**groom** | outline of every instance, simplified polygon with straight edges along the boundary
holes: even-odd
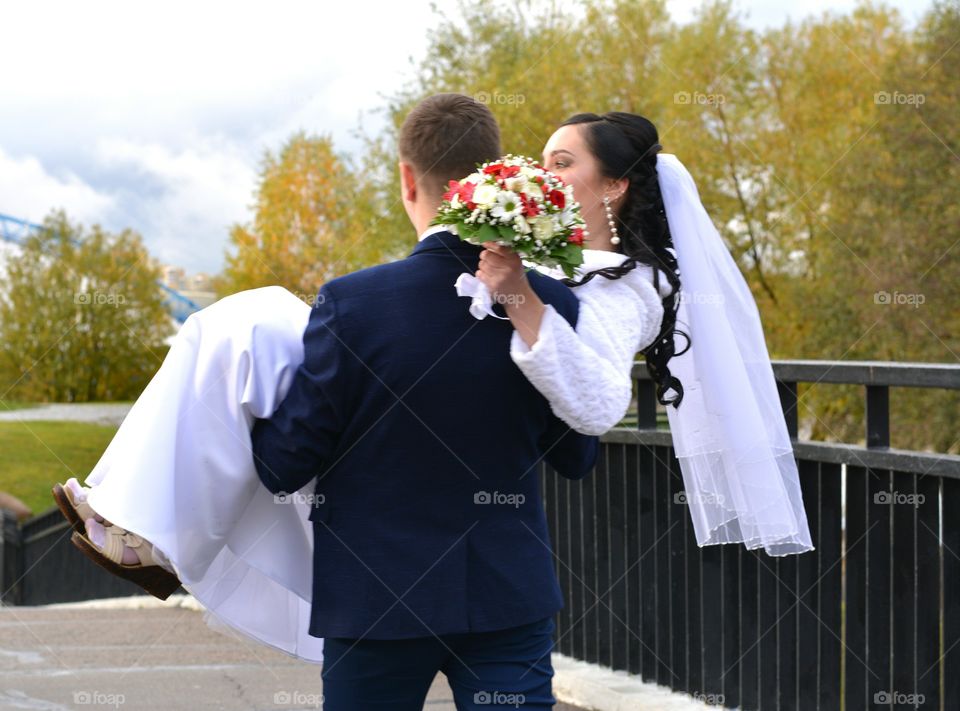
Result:
[[[489,108],[461,94],[437,94],[424,100],[407,115],[399,137],[401,196],[420,241],[406,258],[337,278],[321,287],[304,335],[305,357],[283,402],[269,419],[257,420],[251,436],[259,477],[271,493],[294,492],[316,479],[311,515],[314,545],[311,635],[325,639],[322,674],[325,711],[420,710],[437,671],[445,673],[459,709],[551,708],[553,616],[562,606],[539,488],[538,464],[545,459],[561,476],[580,480],[594,467],[598,440],[568,430],[510,359],[511,324],[506,320],[473,318],[453,287],[459,273],[477,271],[480,248],[465,243],[442,226],[430,227],[448,180],[461,178],[500,155],[499,128]],[[579,302],[565,285],[532,271],[529,282],[539,297],[575,326]]]

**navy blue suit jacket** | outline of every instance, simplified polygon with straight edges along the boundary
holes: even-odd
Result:
[[[598,439],[576,433],[559,420],[509,357],[511,323],[490,317],[479,321],[468,313],[469,300],[456,295],[453,284],[460,273],[477,271],[479,249],[444,231],[426,237],[405,259],[356,272],[329,282],[320,291],[304,335],[305,359],[279,409],[268,419],[256,420],[252,433],[253,452],[261,481],[271,492],[295,492],[316,478],[312,519],[315,539],[311,634],[318,637],[392,639],[502,629],[548,617],[563,607],[540,492],[538,465],[545,459],[560,475],[577,480],[587,475],[596,461]],[[538,296],[575,326],[579,302],[565,285],[534,272],[529,277]]]

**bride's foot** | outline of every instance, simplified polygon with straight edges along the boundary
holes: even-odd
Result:
[[[93,513],[94,520],[102,523],[105,519],[90,508],[87,502],[89,492],[91,491],[91,488],[82,486],[76,478],[72,477],[67,480],[63,486],[70,494],[72,500],[78,504],[86,504],[89,511]]]
[[[85,521],[85,529],[88,539],[96,546],[103,551],[107,543],[107,531],[105,526],[101,522],[91,518]],[[121,533],[121,539],[122,551],[119,562],[125,565],[131,565],[142,564],[143,562],[133,547],[125,545],[126,541],[122,539],[123,535]],[[135,535],[127,533],[127,537]]]
[[[84,533],[84,520],[91,519],[109,525],[110,523],[92,509],[87,500],[90,489],[80,485],[76,479],[72,477],[62,485],[58,483],[52,489],[53,497],[58,507],[76,532]]]
[[[75,531],[71,538],[72,543],[98,565],[118,576],[135,583],[156,597],[164,600],[181,587],[180,581],[162,552],[142,537],[113,525],[107,527],[91,518],[85,522],[85,535]]]

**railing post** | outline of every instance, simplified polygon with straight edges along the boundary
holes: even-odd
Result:
[[[887,448],[890,444],[889,413],[889,386],[866,385],[866,447],[871,448]]]
[[[637,381],[637,429],[656,429],[657,425],[656,401],[656,388],[655,384],[652,380],[645,378],[639,378]]]
[[[795,440],[798,436],[798,407],[797,382],[784,382],[777,380],[776,382],[779,396],[789,436]]]
[[[0,509],[0,602],[9,605],[15,605],[20,603],[20,580],[22,576],[22,557],[21,536],[16,517],[10,510]]]

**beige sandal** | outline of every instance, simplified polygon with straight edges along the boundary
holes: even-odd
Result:
[[[69,488],[57,482],[52,489],[53,498],[61,512],[73,528],[82,535],[85,531],[84,521],[91,518],[97,519],[98,514],[85,502],[78,502]],[[104,521],[105,525],[109,523]]]
[[[102,567],[115,575],[135,583],[154,596],[164,600],[179,588],[181,584],[177,576],[162,567],[154,555],[154,546],[140,536],[113,525],[105,527],[106,538],[103,549],[98,548],[85,534],[74,532],[70,540],[88,557]],[[125,547],[132,548],[141,562],[133,565],[121,563]]]

